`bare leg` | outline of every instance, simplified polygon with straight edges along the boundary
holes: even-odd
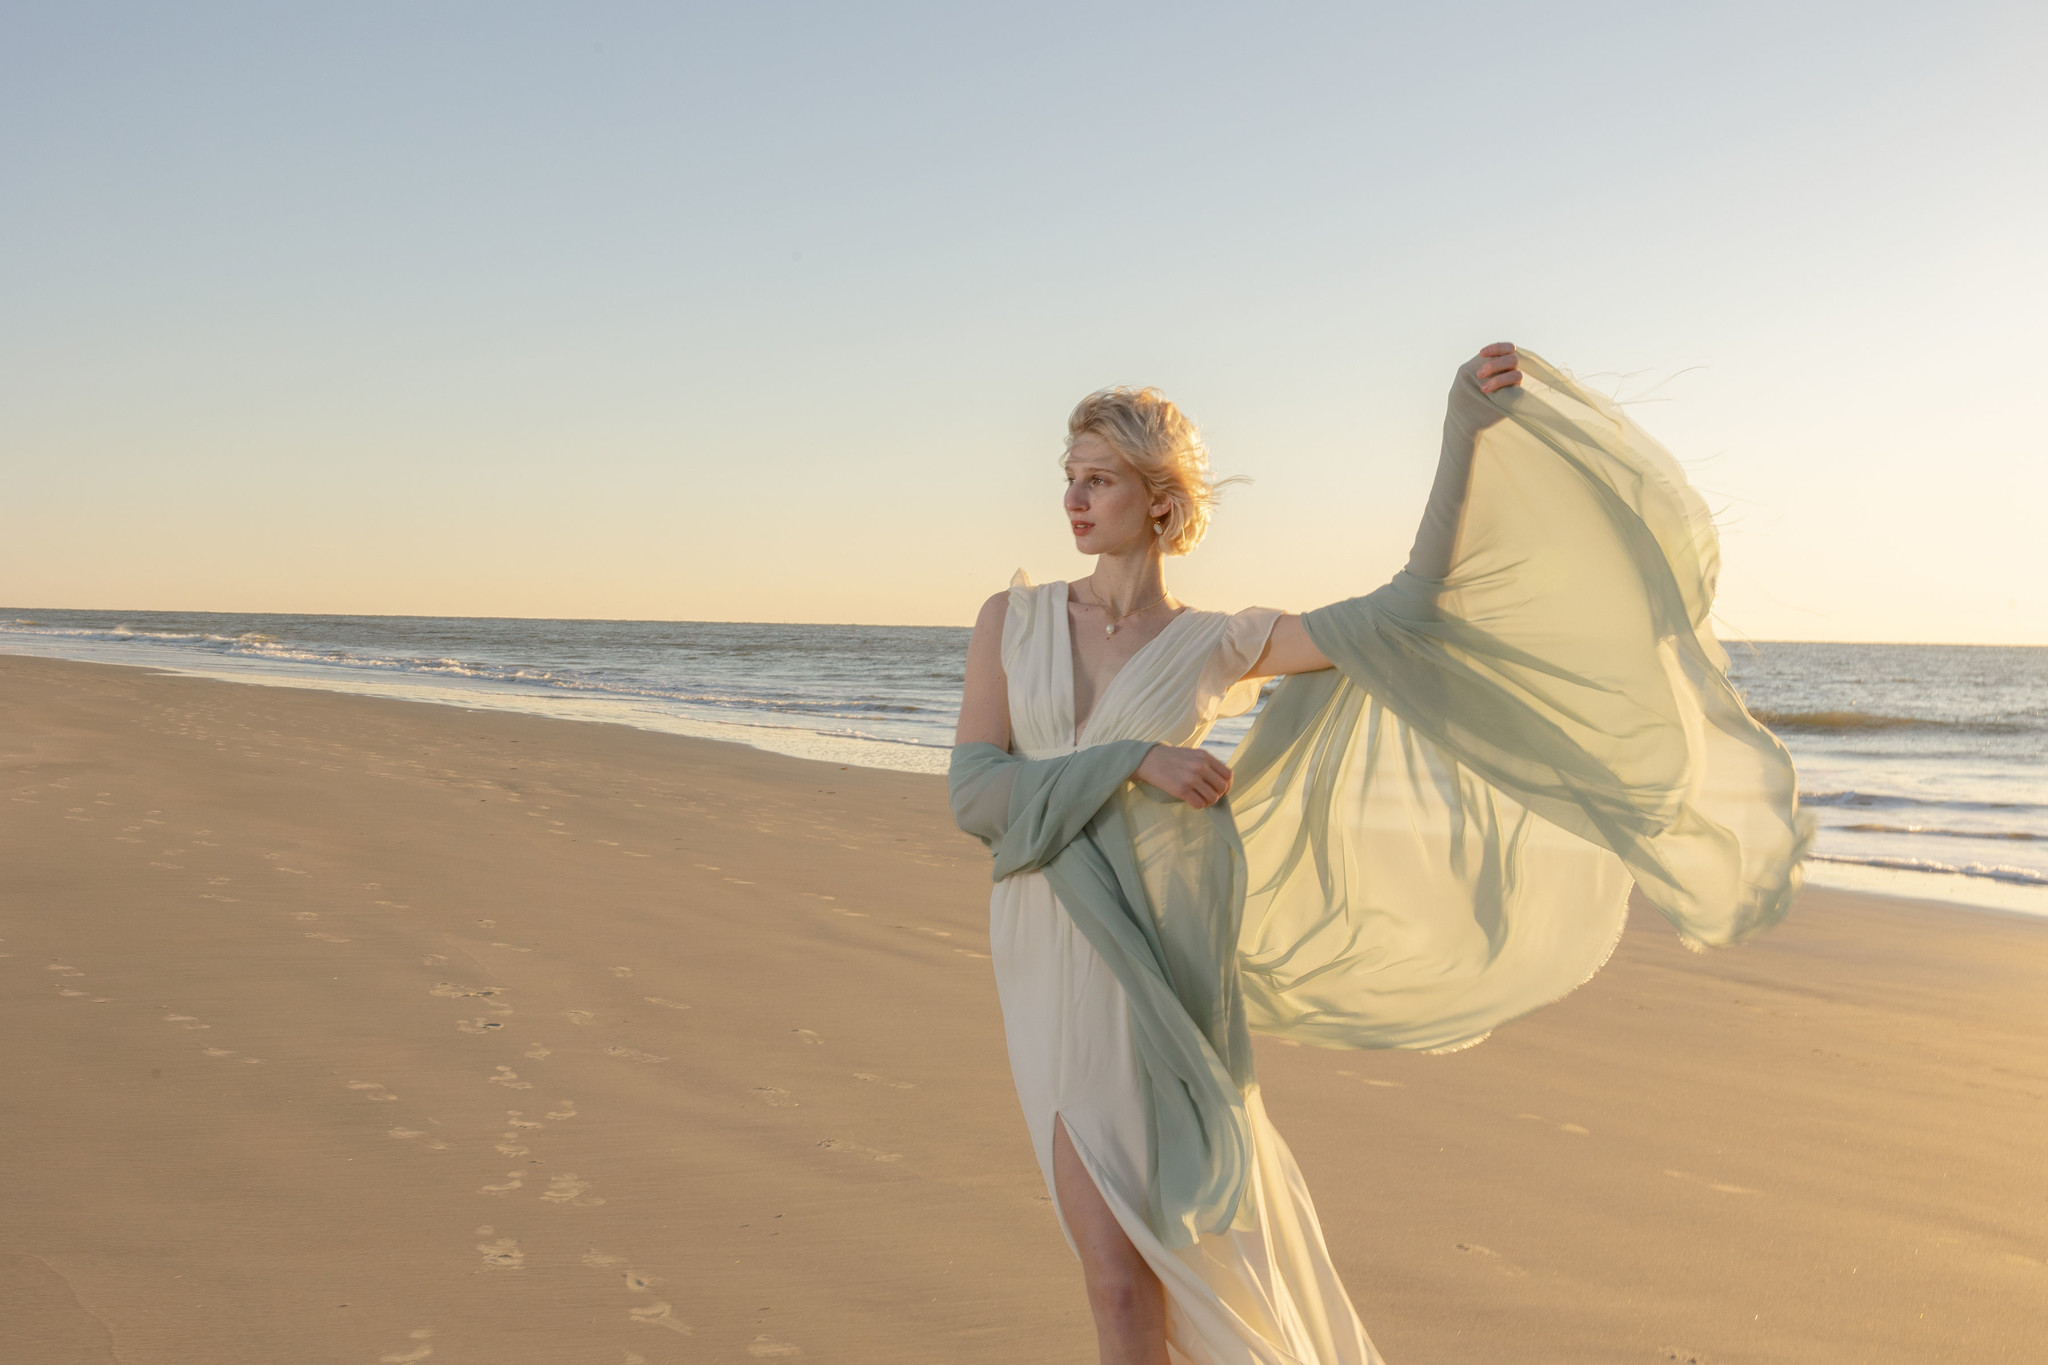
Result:
[[[1056,1114],[1053,1138],[1054,1179],[1061,1212],[1077,1246],[1096,1328],[1101,1365],[1169,1365],[1165,1331],[1165,1296],[1163,1286],[1124,1232],[1077,1153],[1061,1118]]]

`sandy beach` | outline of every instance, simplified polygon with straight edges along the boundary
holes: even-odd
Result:
[[[0,656],[0,1013],[8,1040],[0,1131],[10,1163],[0,1235],[0,1361],[17,1362],[643,1365],[724,1360],[1083,1362],[1095,1358],[1078,1270],[1058,1232],[1012,1096],[986,949],[987,859],[949,820],[942,779],[816,763],[635,729]],[[1389,1365],[2021,1363],[2040,1359],[2048,1313],[2048,922],[1812,890],[1781,929],[1740,950],[1688,954],[1652,914],[1638,914],[1611,966],[1571,998],[1454,1056],[1342,1053],[1260,1044],[1266,1102],[1304,1167],[1336,1259]]]

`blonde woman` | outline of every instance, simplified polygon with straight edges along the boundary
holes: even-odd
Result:
[[[1600,967],[1617,939],[1633,882],[1695,943],[1730,943],[1776,922],[1792,897],[1807,833],[1785,751],[1742,710],[1705,620],[1718,561],[1711,521],[1674,461],[1616,409],[1536,358],[1501,343],[1484,349],[1454,382],[1438,475],[1407,570],[1378,591],[1309,613],[1196,611],[1171,595],[1163,563],[1197,547],[1216,495],[1196,427],[1156,390],[1105,390],[1083,400],[1068,421],[1064,515],[1093,573],[1072,583],[1016,581],[984,605],[970,647],[951,783],[957,819],[994,852],[993,957],[1016,1089],[1061,1225],[1081,1263],[1103,1362],[1376,1363],[1379,1359],[1330,1260],[1302,1175],[1263,1109],[1249,1045],[1252,1030],[1332,1047],[1456,1048],[1567,992]],[[1216,720],[1251,708],[1263,679],[1290,674],[1228,765],[1198,746]]]

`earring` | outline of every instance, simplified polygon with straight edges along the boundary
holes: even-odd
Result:
[[[1155,522],[1154,529],[1154,535],[1162,535],[1164,530],[1164,521]]]

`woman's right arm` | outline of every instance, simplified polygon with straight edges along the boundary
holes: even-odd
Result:
[[[1002,661],[1002,644],[1009,595],[1007,591],[990,596],[980,611],[968,649],[964,689],[956,735],[956,744],[983,742],[1007,750],[1011,742],[1006,676]]]

